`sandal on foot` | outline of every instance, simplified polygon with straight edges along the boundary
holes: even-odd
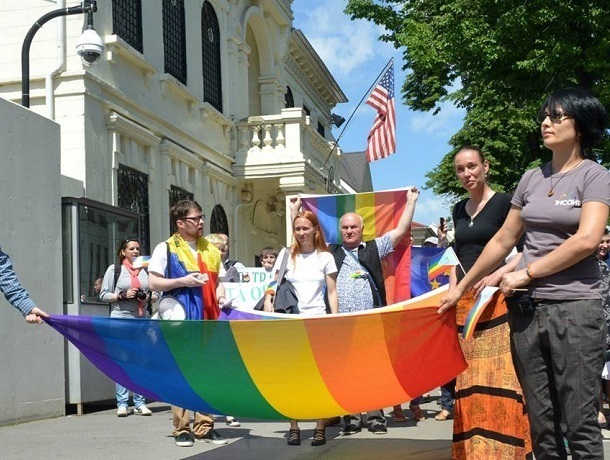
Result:
[[[325,429],[315,429],[314,431],[314,435],[313,439],[311,443],[312,446],[319,446],[327,444],[326,443]]]
[[[452,414],[448,411],[444,409],[442,411],[435,416],[435,420],[440,421],[445,421],[451,418],[452,416]]]
[[[288,445],[292,445],[297,446],[301,444],[300,435],[300,429],[296,428],[297,429],[290,429],[289,432],[287,443]]]

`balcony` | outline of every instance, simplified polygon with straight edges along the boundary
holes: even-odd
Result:
[[[299,184],[310,189],[324,188],[330,168],[337,170],[337,159],[341,152],[338,147],[333,149],[334,143],[322,137],[315,128],[301,108],[283,109],[279,115],[253,116],[244,121],[236,123],[236,150],[234,170],[237,178],[245,180],[260,178],[284,178],[288,176],[300,177]],[[338,179],[333,178],[333,183]]]

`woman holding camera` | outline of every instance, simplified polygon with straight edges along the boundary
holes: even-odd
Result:
[[[140,256],[140,242],[135,238],[127,238],[122,241],[117,253],[120,270],[115,270],[115,263],[109,266],[103,278],[100,301],[109,302],[111,310],[110,317],[115,318],[145,318],[150,316],[146,307],[149,302],[157,299],[157,295],[149,291],[148,284],[148,273],[143,268],[134,268],[133,263],[134,258]],[[117,417],[126,417],[128,413],[129,390],[117,383],[116,385]],[[150,416],[152,412],[146,407],[144,397],[134,393],[133,398],[135,408],[134,413],[138,415]]]
[[[591,158],[592,147],[603,138],[607,125],[606,111],[601,102],[588,91],[576,87],[555,91],[544,103],[538,117],[544,146],[552,152],[552,160],[528,171],[523,175],[511,201],[511,208],[503,225],[487,244],[471,270],[441,301],[439,313],[455,305],[466,291],[495,267],[506,257],[521,235],[526,234],[523,255],[515,271],[503,274],[499,287],[507,297],[512,357],[526,400],[534,453],[537,460],[567,458],[561,425],[565,422],[565,433],[573,458],[603,459],[603,440],[598,420],[601,386],[600,373],[604,364],[606,327],[600,293],[600,273],[594,252],[598,246],[608,218],[610,202],[610,172]]]

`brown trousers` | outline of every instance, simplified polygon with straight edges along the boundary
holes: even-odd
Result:
[[[195,437],[199,438],[205,436],[214,426],[214,421],[211,415],[202,413],[194,412],[194,418],[192,430],[190,427],[190,411],[176,406],[172,406],[173,420],[174,429],[173,434],[174,437],[182,433],[187,433],[192,432]]]

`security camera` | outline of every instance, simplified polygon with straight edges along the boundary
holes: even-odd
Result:
[[[81,57],[82,63],[88,66],[95,64],[100,60],[104,50],[104,44],[101,38],[93,28],[87,28],[82,34],[79,39],[76,46],[76,51]]]

